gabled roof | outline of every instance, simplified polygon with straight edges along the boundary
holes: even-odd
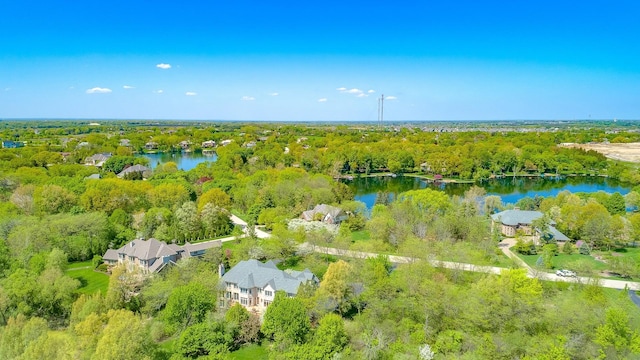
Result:
[[[553,236],[553,238],[557,241],[568,241],[570,240],[566,235],[562,233],[553,226],[549,226],[549,231]]]
[[[92,161],[96,162],[105,161],[109,159],[112,155],[111,153],[98,153],[91,156],[86,159],[86,162],[90,162]]]
[[[325,220],[327,215],[328,216],[334,219],[338,219],[338,217],[342,216],[346,216],[343,210],[337,207],[325,204],[319,204],[314,207],[314,209],[305,211],[302,213],[302,217],[306,220],[310,221],[314,219],[316,214],[321,214],[325,215]]]
[[[103,260],[113,261],[117,261],[119,257],[118,255],[118,251],[117,251],[113,249],[108,249],[104,255],[102,256]]]
[[[134,240],[117,250],[118,254],[123,254],[143,260],[148,260],[160,258],[166,256],[177,255],[176,251],[172,249],[169,245],[154,238],[147,240],[138,239]]]
[[[130,173],[150,171],[151,169],[142,165],[137,164],[129,167],[123,170],[118,174],[116,175],[120,177]]]
[[[273,262],[263,263],[257,260],[253,260],[241,261],[235,266],[222,276],[222,280],[226,282],[236,284],[242,288],[252,288],[256,287],[263,288],[268,284],[276,291],[282,290],[289,294],[296,295],[300,284],[310,280],[317,281],[317,278],[307,268],[303,271],[283,271],[278,269]]]

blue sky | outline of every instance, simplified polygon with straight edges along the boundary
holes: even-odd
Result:
[[[208,1],[59,1],[5,0],[0,3],[0,118],[111,118],[136,119],[315,120],[377,120],[377,98],[384,92],[386,120],[550,119],[640,119],[640,4],[636,1],[534,1],[326,1],[322,2]]]

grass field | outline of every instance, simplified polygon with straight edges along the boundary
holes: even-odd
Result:
[[[364,241],[370,240],[371,237],[369,231],[365,230],[358,230],[360,231],[355,231],[351,233],[352,239],[353,242]]]
[[[592,256],[588,255],[575,254],[569,255],[564,254],[560,254],[553,257],[552,261],[555,269],[571,268],[571,263],[577,261],[584,261],[588,263],[592,266],[594,270],[598,271],[602,271],[607,269],[608,267],[606,263],[596,260]],[[541,255],[524,255],[518,254],[518,256],[526,262],[530,266],[534,268],[537,267],[537,263],[538,259]]]
[[[254,344],[247,346],[235,351],[230,354],[229,359],[242,360],[257,360],[268,359],[268,354],[267,349],[265,345],[257,345]]]
[[[67,269],[66,274],[71,277],[77,279],[81,282],[81,286],[77,291],[84,294],[92,294],[99,291],[105,294],[109,283],[109,278],[106,274],[94,271],[90,260],[89,261],[81,262],[70,264]]]

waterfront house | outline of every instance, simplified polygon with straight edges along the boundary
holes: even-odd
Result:
[[[325,204],[319,204],[321,205],[316,205],[313,209],[305,211],[301,214],[300,218],[309,221],[320,221],[329,224],[334,224],[339,225],[343,221],[348,219],[349,215],[341,209],[336,207]]]
[[[126,168],[119,173],[118,172],[117,177],[122,178],[130,174],[136,173],[137,172],[141,173],[143,178],[147,178],[149,176],[147,176],[151,171],[151,169],[145,166],[137,164],[137,165],[130,166]]]
[[[570,239],[555,228],[556,222],[551,219],[547,232],[543,235],[539,229],[533,229],[532,223],[543,216],[543,213],[538,211],[527,211],[515,209],[513,210],[507,210],[491,215],[492,221],[492,232],[498,225],[502,234],[508,237],[514,237],[518,231],[525,235],[532,236],[535,244],[540,245],[540,238],[545,238],[560,241],[567,241]]]
[[[99,153],[91,156],[85,159],[85,165],[90,166],[102,167],[105,161],[106,161],[113,155],[110,153]]]

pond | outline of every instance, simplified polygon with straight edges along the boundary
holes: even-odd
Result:
[[[450,195],[461,195],[472,186],[476,185],[485,188],[487,195],[499,195],[504,203],[514,203],[525,197],[533,197],[537,195],[544,197],[555,196],[564,189],[574,193],[604,191],[610,193],[618,192],[623,195],[628,193],[631,189],[630,185],[622,184],[616,180],[599,177],[524,177],[497,179],[474,183],[433,183],[420,178],[399,176],[397,177],[363,177],[344,181],[355,194],[355,199],[364,202],[369,210],[375,203],[378,192],[387,192],[393,197],[402,192],[415,189],[428,188],[441,190]]]
[[[144,154],[139,156],[147,158],[152,169],[156,167],[159,164],[163,164],[169,162],[176,162],[178,169],[188,171],[196,167],[200,163],[207,161],[214,162],[217,160],[217,156],[214,152],[210,153],[194,152],[183,152],[181,153],[162,153]]]

